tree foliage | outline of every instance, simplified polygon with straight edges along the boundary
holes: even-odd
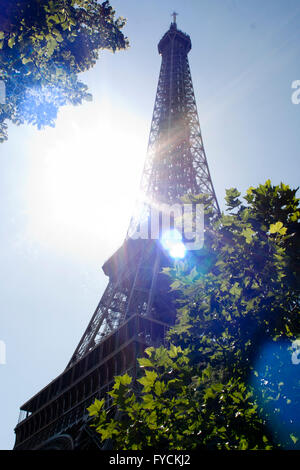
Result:
[[[115,13],[107,0],[100,5],[96,0],[18,0],[11,2],[0,0],[0,80],[4,80],[6,91],[6,99],[4,104],[0,105],[0,142],[7,139],[7,122],[11,121],[16,124],[30,123],[40,128],[46,125],[54,126],[59,107],[68,104],[80,104],[84,100],[90,100],[91,96],[87,90],[87,86],[78,79],[78,74],[91,68],[95,63],[102,48],[114,51],[126,48],[128,43],[121,30],[125,23],[123,18],[115,18]]]
[[[190,253],[185,261],[180,261],[165,270],[172,280],[171,289],[178,291],[177,323],[169,332],[169,347],[147,348],[145,358],[139,358],[139,375],[135,384],[127,374],[116,378],[114,387],[110,394],[118,414],[112,415],[104,410],[104,400],[95,402],[88,410],[101,440],[111,439],[115,449],[252,449],[299,448],[300,440],[300,361],[292,361],[293,344],[300,333],[299,298],[299,201],[294,190],[285,185],[274,186],[268,181],[263,185],[248,189],[243,202],[237,189],[227,190],[226,200],[228,211],[219,218],[215,218],[207,205],[205,220],[205,241],[203,249]],[[203,195],[191,199],[201,202],[206,201]]]

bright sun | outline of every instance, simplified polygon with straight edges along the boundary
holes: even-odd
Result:
[[[98,105],[93,102],[84,105],[80,108],[65,108],[61,112],[55,128],[36,133],[36,137],[30,145],[27,181],[24,197],[27,217],[27,236],[30,240],[46,246],[57,251],[91,258],[105,250],[107,256],[120,245],[125,237],[137,194],[146,151],[145,144],[146,140],[145,136],[146,124],[135,116],[102,102]]]

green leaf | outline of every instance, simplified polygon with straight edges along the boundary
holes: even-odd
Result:
[[[117,376],[116,378],[120,384],[121,385],[127,386],[127,385],[131,384],[132,380],[132,376],[131,378],[127,373],[124,374],[120,376]]]
[[[238,282],[235,282],[233,286],[230,290],[229,292],[233,295],[237,297],[239,297],[241,293],[242,289],[239,286]]]
[[[54,51],[56,48],[58,43],[57,42],[53,37],[50,37],[47,43],[47,47],[46,45],[48,57],[51,57],[53,55]]]
[[[250,244],[254,235],[255,235],[255,233],[252,229],[248,227],[249,228],[243,229],[242,234],[245,238],[246,239],[246,243]]]
[[[100,400],[96,399],[94,403],[87,408],[88,411],[90,416],[98,416],[99,412],[102,411],[102,410],[104,406],[104,399]]]
[[[155,383],[154,390],[157,396],[160,396],[165,392],[166,388],[166,387],[164,383],[160,381],[156,381]]]
[[[145,349],[145,352],[150,358],[152,354],[155,350],[155,349],[152,345],[151,347],[149,347]]]
[[[244,438],[243,437],[240,441],[239,445],[239,449],[242,450],[247,450],[248,448],[248,443],[246,439]]]
[[[250,196],[251,196],[253,192],[253,191],[255,188],[251,186],[247,189],[246,194]]]
[[[15,37],[13,36],[14,37],[10,37],[8,41],[8,45],[11,49],[14,45],[15,43]]]
[[[233,209],[237,207],[241,204],[241,202],[238,198],[241,194],[236,188],[226,189],[226,198],[225,196],[226,203],[229,208],[229,209]]]
[[[178,356],[178,353],[182,352],[182,350],[180,346],[177,347],[173,344],[172,343],[170,347],[169,356],[170,358],[174,358]]]
[[[290,434],[290,437],[294,444],[296,444],[299,439],[299,438],[294,435],[295,434]]]
[[[270,234],[273,234],[278,233],[282,235],[284,235],[286,233],[287,229],[286,227],[283,227],[283,223],[279,221],[277,223],[273,224],[270,225],[270,229],[269,230]]]
[[[170,286],[171,290],[174,291],[172,290],[176,290],[181,286],[181,282],[178,280],[174,281]]]
[[[271,182],[269,178],[267,181],[266,179],[265,186],[268,188],[272,187],[271,186]]]
[[[138,360],[140,367],[153,367],[153,364],[151,360],[147,358],[139,358]]]
[[[140,379],[138,379],[138,383],[139,381],[144,387],[145,392],[149,392],[153,386],[154,383],[158,375],[155,371],[151,371],[145,370],[145,373],[146,375]]]
[[[142,406],[144,409],[151,410],[155,409],[156,405],[157,406],[156,402],[151,394],[144,394],[142,398],[143,401]]]

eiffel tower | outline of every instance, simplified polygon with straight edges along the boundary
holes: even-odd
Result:
[[[65,370],[49,384],[21,407],[19,422],[15,429],[16,436],[15,449],[88,449],[101,448],[98,437],[89,425],[89,418],[86,409],[95,399],[105,397],[107,409],[111,406],[110,399],[106,392],[112,387],[115,376],[126,372],[135,377],[137,360],[148,346],[164,344],[166,331],[175,321],[174,300],[170,291],[168,278],[162,272],[162,268],[172,264],[172,258],[159,241],[135,236],[145,219],[149,222],[149,208],[179,203],[183,195],[190,194],[206,194],[215,213],[220,213],[208,166],[201,134],[188,59],[191,43],[190,37],[177,28],[176,13],[173,13],[173,22],[158,44],[158,50],[162,60],[151,126],[147,155],[141,182],[141,202],[131,220],[126,238],[122,246],[103,266],[104,273],[109,277],[108,285],[78,345]]]

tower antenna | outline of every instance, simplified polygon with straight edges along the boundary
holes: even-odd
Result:
[[[178,15],[179,14],[174,11],[171,15],[173,18],[173,22],[176,26],[177,22],[176,24],[176,18]]]

